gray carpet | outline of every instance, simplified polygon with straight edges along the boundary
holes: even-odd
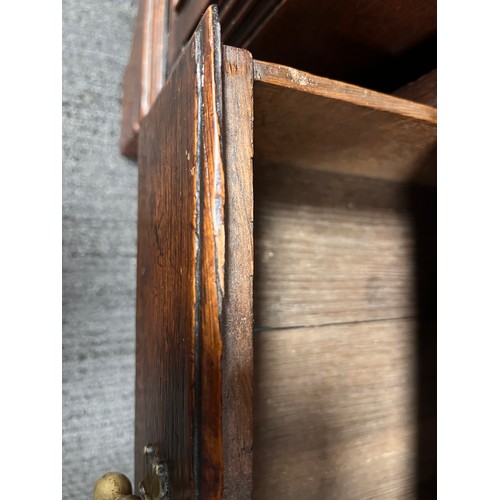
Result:
[[[135,163],[120,156],[118,147],[121,111],[122,79],[130,51],[137,8],[136,0],[63,0],[63,375],[63,499],[90,499],[95,478],[107,470],[119,470],[131,476],[133,472],[134,396],[134,346],[136,211],[137,168]]]

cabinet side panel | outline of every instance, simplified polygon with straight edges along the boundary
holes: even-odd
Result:
[[[193,445],[194,379],[194,341],[196,314],[196,265],[198,238],[197,208],[198,188],[196,124],[197,97],[196,92],[195,52],[193,45],[183,56],[142,125],[139,140],[139,176],[137,280],[136,415],[136,482],[145,477],[142,449],[148,443],[152,443],[158,455],[167,461],[173,498],[194,498]]]
[[[223,54],[224,156],[226,187],[226,208],[225,212],[226,240],[225,294],[223,317],[223,407],[224,499],[250,499],[252,495],[252,463],[253,429],[252,400],[253,388],[253,340],[252,336],[253,318],[252,288],[253,284],[253,167],[252,163],[253,149],[253,67],[251,55],[247,51],[230,47],[224,47]]]
[[[222,498],[224,471],[222,444],[222,322],[224,291],[225,240],[224,211],[225,189],[221,132],[222,110],[221,51],[219,28],[216,8],[208,9],[142,126],[139,141],[139,190],[137,300],[136,481],[145,476],[142,452],[144,444],[152,443],[160,459],[166,461],[170,478],[172,498]]]

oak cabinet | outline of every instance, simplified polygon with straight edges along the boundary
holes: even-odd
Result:
[[[224,44],[216,7],[210,6],[170,67],[138,130],[139,203],[138,222],[136,441],[136,481],[146,476],[143,447],[150,442],[168,469],[170,498],[343,499],[435,497],[436,466],[436,361],[435,260],[436,246],[436,108],[431,105],[435,74],[398,91],[399,97],[311,73],[275,62],[261,61],[250,51]],[[367,19],[333,24],[335,40],[346,29],[369,45],[378,40],[378,56],[407,43],[431,32],[432,5],[423,2],[413,24],[406,20],[391,40],[378,18],[366,33]],[[286,56],[283,46],[276,48],[276,57],[311,60],[310,67],[336,67],[347,75],[355,73],[347,58],[335,54],[329,64],[294,52]],[[249,48],[272,42],[250,35],[251,16],[244,23]],[[372,60],[358,47],[358,67],[366,75]],[[226,37],[245,39],[243,27]],[[301,2],[287,2],[296,17]],[[376,2],[364,2],[372,18]],[[286,13],[268,21],[278,27]],[[337,9],[348,9],[348,2],[338,2]],[[347,46],[355,56],[354,41]]]

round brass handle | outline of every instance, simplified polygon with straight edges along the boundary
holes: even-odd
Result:
[[[140,497],[132,494],[132,486],[130,480],[125,475],[118,472],[108,472],[99,478],[95,483],[93,495],[94,500],[141,500]]]
[[[171,500],[169,489],[169,477],[166,463],[158,459],[154,449],[153,445],[149,444],[144,447],[144,453],[146,469],[146,476],[138,485],[140,496],[132,495],[132,485],[129,479],[125,475],[118,472],[109,472],[100,477],[95,483],[93,496],[94,500]]]

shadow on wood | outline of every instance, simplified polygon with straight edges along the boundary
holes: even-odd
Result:
[[[427,493],[419,498],[431,498],[435,469],[435,315],[431,306],[435,298],[435,188],[261,162],[254,162],[255,209],[254,350],[255,403],[254,488],[256,498],[328,498],[343,499],[415,497],[420,490]],[[435,151],[422,160],[427,171]]]

